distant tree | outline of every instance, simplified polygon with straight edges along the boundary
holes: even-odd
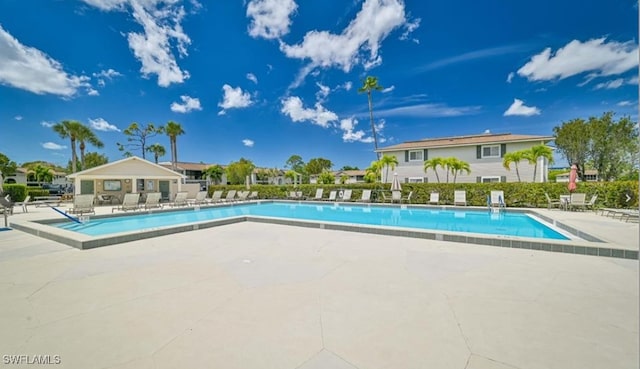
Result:
[[[177,152],[177,137],[185,133],[180,124],[170,120],[164,128],[164,131],[170,139],[172,168],[174,171],[177,170],[177,163],[178,159]]]
[[[457,158],[453,157],[447,159],[447,162],[449,169],[453,175],[453,183],[455,184],[456,183],[457,175],[462,172],[466,172],[467,174],[471,174],[470,164]]]
[[[17,167],[17,164],[4,154],[0,152],[0,173],[2,173],[3,177],[5,177],[15,175]]]
[[[155,143],[146,148],[146,152],[147,151],[154,154],[154,159],[156,164],[158,164],[158,162],[159,158],[165,155],[166,155],[166,148],[158,143]]]
[[[346,165],[344,166],[339,169],[341,171],[354,170],[358,170],[360,169],[356,166],[350,166]]]
[[[227,179],[229,183],[234,184],[241,184],[245,183],[246,176],[250,176],[255,168],[255,165],[249,160],[242,157],[239,161],[230,163],[226,169]]]
[[[219,184],[222,180],[223,174],[224,176],[225,171],[223,167],[219,165],[212,165],[214,166],[209,166],[205,171],[204,173],[206,178],[208,178],[215,184]]]
[[[628,117],[623,117],[615,121],[613,112],[606,112],[600,117],[590,117],[587,123],[590,134],[590,142],[588,154],[589,159],[593,166],[598,172],[598,178],[603,181],[609,181],[617,178],[623,174],[637,167],[638,160],[638,133],[637,124]]]
[[[333,165],[331,161],[327,159],[321,158],[314,158],[309,160],[309,161],[306,165],[306,173],[310,175],[317,175],[325,171],[330,170]]]
[[[85,162],[82,168],[82,170],[84,170],[96,167],[108,163],[108,159],[104,154],[100,154],[95,152],[88,152],[85,156]]]
[[[585,165],[589,157],[590,145],[590,134],[587,122],[583,119],[577,118],[564,123],[560,126],[553,127],[555,146],[570,165],[575,163],[578,167],[578,172],[582,181],[584,181]]]
[[[529,161],[530,164],[534,166],[533,179],[535,183],[537,173],[538,165],[538,158],[543,157],[547,160],[549,164],[553,163],[553,150],[548,146],[543,144],[539,144],[534,146],[529,149],[524,151],[524,158]]]
[[[86,144],[87,142],[97,148],[105,147],[103,143],[97,136],[92,129],[82,124],[77,133],[77,139],[79,143],[80,155],[80,161],[82,170],[87,169],[85,162],[85,156]]]
[[[503,158],[503,165],[505,169],[510,170],[511,164],[514,164],[517,177],[519,182],[521,182],[521,178],[519,172],[519,162],[526,159],[528,155],[525,150],[519,150],[521,151],[506,152]]]
[[[290,156],[288,160],[285,163],[285,168],[293,170],[299,173],[301,173],[304,171],[305,165],[304,161],[303,161],[301,156],[297,155],[293,154],[295,155]]]
[[[269,176],[269,182],[275,184],[277,184],[277,178],[280,174],[280,170],[276,168],[271,168],[268,170]]]
[[[445,168],[445,159],[441,157],[436,157],[431,159],[424,161],[424,169],[425,173],[427,173],[429,169],[433,170],[436,176],[437,182],[440,183],[440,178],[437,169],[439,167]]]
[[[80,122],[72,120],[65,120],[55,124],[52,128],[62,139],[69,138],[70,140],[72,155],[71,159],[72,163],[71,169],[74,174],[77,170],[77,157],[76,144],[78,136],[83,128],[83,126]]]
[[[389,169],[394,170],[398,164],[398,160],[396,156],[394,155],[383,155],[379,160],[380,162],[381,168],[385,168],[385,177],[383,181],[384,183],[388,182],[388,175]]]
[[[143,159],[146,159],[147,143],[150,139],[163,132],[163,127],[157,127],[152,123],[145,125],[139,125],[135,122],[133,122],[122,132],[127,138],[127,143],[125,144],[117,143],[118,149],[123,152],[124,157],[129,157],[133,155],[130,150],[139,150]]]
[[[367,76],[363,82],[363,86],[357,90],[360,93],[366,93],[368,98],[368,104],[370,116],[370,122],[372,130],[372,134],[374,142],[374,149],[376,153],[378,161],[380,158],[380,153],[376,150],[378,150],[378,143],[373,114],[372,95],[372,91],[379,91],[383,90],[383,86],[379,85],[377,77]]]
[[[335,175],[328,171],[324,171],[318,175],[318,183],[323,184],[335,184]]]
[[[341,175],[339,180],[340,184],[346,184],[349,179],[349,176],[344,174],[342,175]]]
[[[270,175],[270,171],[268,169],[260,168],[262,169],[258,169],[255,171],[256,175],[256,179],[258,182],[259,183],[268,183]]]
[[[50,182],[53,180],[54,172],[52,168],[46,165],[40,164],[36,164],[28,168],[29,172],[32,174],[35,181],[40,182]]]

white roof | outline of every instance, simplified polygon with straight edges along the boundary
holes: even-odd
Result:
[[[178,179],[185,178],[186,176],[136,156],[132,156],[127,158],[68,175],[67,178],[71,179],[80,178],[123,178],[127,177],[136,178],[149,178]]]

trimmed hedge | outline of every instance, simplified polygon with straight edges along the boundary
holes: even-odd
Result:
[[[545,192],[554,200],[559,199],[559,195],[568,195],[567,183],[528,183],[512,182],[504,183],[402,183],[403,198],[407,196],[410,191],[414,192],[411,203],[417,204],[427,204],[431,192],[439,192],[441,204],[453,204],[454,190],[465,190],[468,204],[472,206],[486,206],[488,196],[492,190],[503,190],[507,207],[547,207]],[[593,195],[598,194],[596,207],[629,208],[638,208],[639,181],[618,181],[616,182],[579,182],[576,192],[587,194],[587,202]],[[383,189],[389,193],[391,184],[358,184],[340,185],[308,184],[298,185],[295,190],[300,191],[308,198],[314,197],[317,188],[324,188],[324,199],[331,190],[352,189],[352,201],[361,198],[362,189]],[[289,192],[295,189],[292,185],[251,185],[251,191],[258,191],[260,199],[286,199]],[[238,191],[246,190],[245,185],[217,185],[208,187],[210,197],[215,190],[222,190],[226,191],[234,189]],[[627,203],[627,195],[631,198]]]
[[[32,198],[42,196],[49,196],[49,191],[45,189],[38,187],[29,187],[23,184],[3,184],[4,194],[9,194],[13,202],[20,202],[24,201],[27,195],[30,195]]]

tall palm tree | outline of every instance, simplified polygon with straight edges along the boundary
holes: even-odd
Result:
[[[466,162],[453,157],[448,159],[448,163],[450,171],[454,175],[453,182],[455,185],[458,173],[463,172],[467,172],[465,173],[470,174],[471,172],[470,168],[470,164]]]
[[[164,131],[170,139],[172,168],[175,171],[177,168],[177,136],[181,135],[185,133],[180,124],[170,120],[164,128]]]
[[[370,116],[370,122],[372,130],[372,134],[374,141],[374,147],[378,161],[380,158],[380,153],[377,151],[378,147],[377,135],[376,133],[373,115],[372,98],[372,91],[379,91],[384,90],[382,86],[378,84],[378,80],[377,77],[367,76],[363,82],[363,86],[357,90],[361,93],[367,92],[369,110]]]
[[[385,168],[385,178],[383,182],[386,183],[388,180],[388,173],[389,169],[394,170],[398,164],[398,160],[396,156],[394,155],[383,155],[379,161],[380,162],[380,166],[381,168]]]
[[[382,166],[380,161],[372,161],[370,167],[366,168],[365,171],[366,172],[365,176],[365,180],[370,183],[373,182],[377,182],[380,178]]]
[[[90,128],[86,126],[81,124],[76,136],[77,141],[79,141],[80,145],[79,144],[81,163],[81,168],[82,170],[86,169],[85,164],[85,158],[86,142],[87,142],[98,148],[104,147],[103,143]]]
[[[549,164],[553,163],[553,150],[548,146],[544,144],[540,144],[532,147],[528,150],[525,151],[525,159],[528,160],[529,164],[534,165],[533,181],[534,183],[536,178],[537,172],[537,158],[543,157],[547,160]]]
[[[155,163],[158,164],[158,159],[163,156],[166,155],[166,148],[158,143],[155,143],[146,148],[147,151],[154,154]]]
[[[522,150],[521,151],[517,151],[505,153],[503,160],[503,165],[505,169],[510,170],[510,166],[512,163],[515,165],[516,175],[517,173],[518,182],[521,182],[519,171],[519,162],[526,159],[527,155],[526,151]]]
[[[64,121],[57,123],[52,127],[55,132],[63,139],[69,138],[71,143],[72,157],[72,171],[74,174],[77,170],[77,165],[76,167],[77,160],[76,143],[79,133],[82,129],[81,127],[83,126],[80,122],[72,120],[64,120]]]
[[[438,174],[437,167],[439,166],[444,168],[444,159],[440,157],[437,157],[424,161],[424,168],[425,174],[431,168],[434,172],[436,176],[437,182],[440,183],[439,175]]]

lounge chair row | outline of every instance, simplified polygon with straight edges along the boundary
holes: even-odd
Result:
[[[601,215],[610,216],[615,220],[619,215],[618,219],[623,220],[627,222],[634,221],[640,221],[640,213],[638,209],[627,209],[605,208],[600,209],[596,210],[596,214],[599,211]]]
[[[304,197],[301,191],[290,191],[286,198],[296,200],[303,200],[305,199],[319,201],[346,201],[371,202],[372,190],[367,189],[362,191],[362,196],[358,199],[352,199],[352,189],[347,189],[339,191],[335,190],[330,191],[328,199],[323,197],[324,191],[322,188],[317,189],[314,197]],[[411,203],[414,198],[414,192],[410,191],[406,197],[402,196],[401,191],[392,191],[390,197],[384,192],[379,192],[382,203]],[[454,205],[463,206],[467,206],[466,191],[461,190],[454,192]],[[439,192],[431,192],[428,204],[436,205],[440,204]],[[496,198],[490,202],[496,204],[503,203],[502,199],[503,195],[502,191],[495,191],[496,193],[491,196]]]
[[[560,208],[566,210],[595,210],[595,204],[598,198],[597,194],[593,195],[587,203],[586,199],[587,195],[584,193],[574,193],[570,195],[566,195],[560,196],[560,200],[552,200],[548,193],[545,192],[545,196],[548,205],[548,209],[555,208]]]

